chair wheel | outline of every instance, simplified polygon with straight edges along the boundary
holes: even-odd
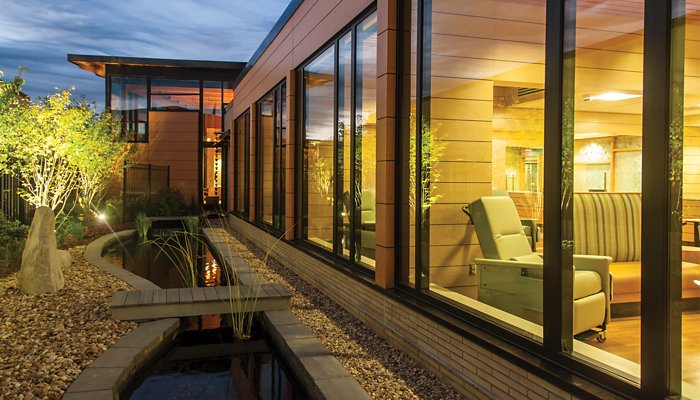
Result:
[[[606,333],[605,331],[600,331],[602,332],[599,332],[596,338],[596,339],[599,343],[603,343],[607,340]]]

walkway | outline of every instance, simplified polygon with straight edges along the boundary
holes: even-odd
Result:
[[[263,284],[251,286],[229,287],[225,286],[215,287],[181,288],[150,290],[122,291],[114,293],[111,304],[112,318],[118,320],[144,320],[175,317],[184,317],[238,312],[288,310],[290,306],[291,293],[280,284]]]

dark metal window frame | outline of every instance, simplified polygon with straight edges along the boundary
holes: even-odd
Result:
[[[132,135],[128,139],[128,143],[148,143],[149,139],[149,119],[148,114],[150,110],[150,80],[147,76],[129,75],[119,75],[115,74],[113,75],[108,75],[105,81],[105,95],[106,99],[105,103],[107,108],[112,109],[112,78],[132,78],[145,79],[146,83],[146,115],[144,139],[140,140],[136,139],[136,135]],[[121,134],[127,134],[126,129],[126,125],[127,121],[123,120],[121,122]]]
[[[234,148],[234,157],[235,161],[233,166],[234,192],[234,206],[232,212],[240,217],[247,218],[249,213],[249,182],[250,156],[250,108],[234,119],[233,125],[234,139],[233,138]],[[245,172],[243,186],[243,212],[239,211],[241,205],[238,204],[239,192],[239,174],[238,151],[241,144],[244,149],[244,166]],[[243,143],[240,142],[241,134],[238,122],[243,117],[244,130],[243,135]]]
[[[283,179],[286,165],[282,165],[284,151],[286,144],[281,142],[282,136],[282,103],[287,101],[281,96],[286,90],[286,79],[283,79],[257,101],[256,114],[256,154],[261,155],[256,160],[256,221],[258,225],[268,228],[278,235],[283,233],[285,229],[285,200],[286,185]],[[267,96],[272,96],[273,144],[273,168],[272,223],[267,223],[263,218],[263,170],[264,156],[263,136],[261,120],[261,103]],[[279,224],[275,224],[275,218],[279,218]]]
[[[645,0],[644,38],[642,196],[642,301],[641,383],[631,382],[604,370],[604,366],[591,363],[571,355],[573,344],[570,316],[573,281],[571,249],[561,245],[573,239],[571,228],[573,210],[569,207],[562,208],[562,183],[570,178],[562,167],[563,130],[573,115],[564,115],[564,104],[572,98],[575,39],[575,0],[546,0],[545,124],[545,185],[544,216],[547,223],[547,234],[544,239],[544,341],[540,344],[527,339],[498,324],[478,316],[469,310],[439,299],[423,291],[425,274],[416,262],[416,289],[401,282],[401,262],[409,262],[403,248],[397,251],[396,289],[422,302],[431,305],[533,354],[542,359],[592,381],[606,389],[631,398],[667,398],[680,396],[681,373],[680,318],[681,314],[680,267],[680,211],[678,207],[683,181],[670,179],[681,156],[672,150],[678,148],[678,137],[673,135],[670,126],[682,126],[683,109],[676,104],[683,104],[683,28],[684,2],[680,0]],[[399,1],[400,26],[397,60],[402,84],[396,85],[402,112],[407,112],[403,102],[409,88],[405,87],[406,56],[410,54],[410,20],[406,16],[411,7],[411,0]],[[424,115],[426,105],[420,99],[426,76],[421,58],[425,56],[423,50],[431,44],[425,40],[424,14],[431,12],[425,6],[430,0],[418,0],[417,116]],[[407,207],[398,206],[396,228],[404,248],[407,233]],[[403,119],[397,126],[397,155],[404,158],[407,153],[408,135],[401,135]],[[397,177],[398,194],[406,194],[406,167]],[[416,227],[416,249],[420,247],[422,230]],[[419,250],[415,260],[421,259],[426,255]],[[421,177],[421,168],[416,168],[418,183]],[[420,221],[420,209],[418,205],[416,221]],[[421,124],[416,122],[418,140]]]
[[[299,102],[297,145],[297,177],[301,200],[297,209],[297,216],[296,220],[301,222],[297,236],[303,248],[312,252],[317,252],[339,264],[371,277],[374,277],[374,270],[360,264],[359,260],[353,261],[355,252],[355,229],[359,215],[352,219],[356,207],[355,194],[355,148],[356,78],[356,38],[357,26],[369,16],[378,10],[376,4],[372,4],[341,29],[328,41],[297,67],[298,81],[297,89]],[[334,143],[333,167],[335,203],[332,220],[333,238],[332,250],[328,250],[312,243],[305,237],[308,224],[308,216],[304,213],[308,208],[308,184],[305,174],[305,140],[306,104],[304,73],[304,69],[318,57],[330,48],[334,48],[334,91],[333,95]],[[338,137],[337,132],[338,118],[338,80],[339,40],[350,33],[352,37],[351,72],[351,95],[350,138],[343,138],[351,141],[350,156],[353,165],[350,169],[350,182],[351,214],[349,231],[348,235],[350,255],[349,259],[343,257],[337,223],[340,211],[338,204],[342,190],[339,186],[337,168],[338,154]]]

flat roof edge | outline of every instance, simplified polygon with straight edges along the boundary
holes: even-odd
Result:
[[[233,84],[234,90],[235,90],[242,79],[246,76],[248,71],[252,68],[274,40],[302,3],[304,0],[291,0],[289,4],[275,24],[256,50],[236,79]]]
[[[108,64],[121,65],[126,65],[150,67],[194,68],[216,69],[236,71],[241,71],[247,64],[244,62],[177,59],[149,58],[135,57],[73,54],[67,54],[67,60],[81,68],[94,73],[99,76],[104,76],[104,66]]]

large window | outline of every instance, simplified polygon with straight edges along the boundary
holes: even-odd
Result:
[[[257,103],[257,142],[258,150],[257,154],[261,155],[258,159],[259,165],[257,171],[259,171],[258,184],[259,195],[258,218],[279,231],[284,231],[285,201],[285,168],[286,132],[285,83],[282,83],[271,91]]]
[[[544,194],[543,162],[544,152],[545,0],[523,2],[502,0],[454,2],[446,0],[416,1],[405,21],[413,21],[401,34],[420,55],[418,64],[414,51],[404,53],[403,67],[411,72],[403,75],[401,89],[404,94],[402,109],[402,171],[403,181],[400,203],[406,205],[402,211],[400,279],[403,283],[483,316],[538,342],[542,337],[543,309],[543,267],[541,235],[546,233],[542,209]],[[597,329],[603,322],[605,303],[598,319],[582,329]]]
[[[401,16],[400,135],[400,245],[398,269],[400,283],[421,297],[442,300],[445,307],[548,359],[635,398],[679,397],[700,398],[698,367],[697,323],[700,310],[700,197],[698,174],[698,128],[700,35],[698,27],[700,4],[694,1],[597,1],[433,0],[405,0]]]
[[[247,111],[237,118],[234,123],[234,211],[240,215],[248,216],[249,182],[249,169],[250,137],[249,133],[250,121],[250,112]]]
[[[147,142],[148,138],[148,107],[147,102],[148,94],[146,78],[124,77],[114,76],[110,78],[110,104],[111,110],[115,117],[120,119],[122,133],[128,135],[130,141],[139,142]]]
[[[346,259],[370,268],[374,268],[376,209],[376,65],[377,50],[376,13],[372,13],[361,20],[303,68],[304,146],[303,213],[303,237],[312,243],[325,248]]]
[[[151,79],[150,88],[151,100],[151,110],[158,111],[195,111],[200,109],[200,81],[192,80],[156,79]]]

